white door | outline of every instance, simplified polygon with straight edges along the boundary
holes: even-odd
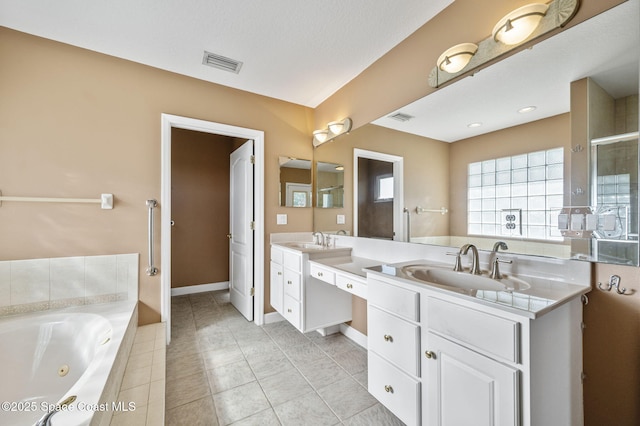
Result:
[[[254,234],[252,223],[254,219],[253,193],[254,189],[254,173],[251,159],[253,155],[253,141],[249,140],[231,154],[230,159],[230,248],[229,264],[230,284],[230,296],[231,302],[249,321],[253,321],[253,278]]]

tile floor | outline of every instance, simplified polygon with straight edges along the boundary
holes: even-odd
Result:
[[[172,425],[325,425],[403,425],[400,421],[367,392],[367,354],[365,350],[341,334],[324,337],[315,332],[302,334],[285,321],[259,327],[245,320],[230,303],[228,290],[172,297],[172,340],[166,355],[166,378],[165,425]]]

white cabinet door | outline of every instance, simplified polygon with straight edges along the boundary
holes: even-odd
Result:
[[[428,346],[422,348],[423,370],[427,374],[424,383],[428,386],[423,398],[426,424],[430,426],[516,426],[520,424],[520,416],[518,408],[519,398],[519,371],[434,334],[428,333]]]
[[[283,309],[283,268],[281,264],[278,264],[272,261],[270,265],[271,274],[270,277],[270,302],[272,307],[277,311],[281,313]]]

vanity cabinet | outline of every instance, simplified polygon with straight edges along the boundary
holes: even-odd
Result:
[[[335,284],[335,274],[329,270],[309,266],[310,258],[326,256],[331,256],[330,252],[309,253],[272,244],[271,249],[270,300],[274,309],[301,332],[306,332],[326,328],[352,320],[351,295],[337,288]]]
[[[400,288],[388,283],[373,279],[367,279],[368,293],[368,391],[407,425],[420,425],[421,390],[420,375],[420,337],[419,310],[420,296],[418,292]]]
[[[577,426],[583,425],[581,371],[582,359],[582,306],[579,296],[540,316],[530,315],[454,295],[450,292],[381,275],[369,273],[367,277],[368,292],[369,392],[408,425],[449,426],[483,425],[512,426],[560,425]]]

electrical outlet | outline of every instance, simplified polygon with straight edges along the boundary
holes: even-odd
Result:
[[[522,235],[521,209],[503,209],[501,212],[501,234],[504,235],[518,236]]]

